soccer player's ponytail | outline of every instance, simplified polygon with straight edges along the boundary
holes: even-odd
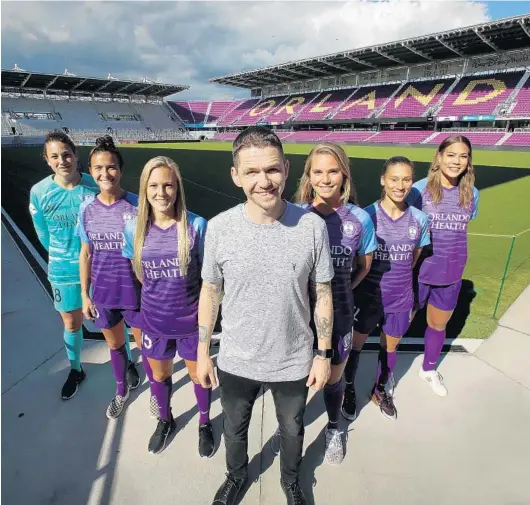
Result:
[[[441,179],[441,169],[439,161],[439,156],[450,146],[456,143],[463,143],[469,148],[469,155],[467,168],[460,176],[458,184],[460,191],[460,206],[467,209],[472,203],[474,198],[473,191],[475,179],[474,170],[472,162],[472,145],[468,138],[464,136],[457,135],[448,137],[439,145],[428,173],[427,189],[434,204],[439,204],[443,197],[443,193]]]
[[[118,163],[120,170],[123,170],[124,162],[122,156],[119,150],[116,146],[112,137],[108,135],[104,136],[96,139],[96,146],[90,151],[89,156],[89,165],[91,165],[91,160],[94,155],[103,152],[108,152],[114,155]]]

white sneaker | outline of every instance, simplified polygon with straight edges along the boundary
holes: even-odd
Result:
[[[343,462],[344,456],[344,451],[343,432],[337,429],[332,429],[326,428],[325,435],[325,458],[328,464],[333,465],[337,465]]]
[[[428,371],[424,371],[421,366],[418,373],[423,380],[430,384],[433,391],[436,394],[443,397],[447,395],[447,390],[443,382],[443,378],[439,372],[435,370]]]
[[[121,414],[129,397],[129,388],[124,396],[116,395],[112,400],[107,409],[106,413],[107,419],[114,419],[118,418]]]

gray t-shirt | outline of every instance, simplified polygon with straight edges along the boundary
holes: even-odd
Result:
[[[220,214],[209,221],[205,241],[202,278],[209,283],[224,283],[224,297],[222,301],[222,328],[218,365],[223,371],[243,377],[265,382],[295,381],[308,376],[312,362],[314,337],[309,325],[310,313],[308,280],[320,283],[331,281],[334,274],[330,253],[329,240],[324,221],[314,214],[287,202],[286,210],[279,220],[271,224],[254,224],[247,215],[244,203]]]

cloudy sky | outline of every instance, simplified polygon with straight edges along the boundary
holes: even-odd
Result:
[[[66,68],[75,75],[105,77],[110,73],[115,77],[134,79],[145,77],[167,83],[191,85],[191,89],[177,96],[186,99],[216,99],[247,96],[249,92],[230,87],[208,84],[208,78],[312,56],[441,31],[530,12],[530,2],[481,2],[465,0],[363,0],[351,2],[292,1],[278,2],[225,1],[157,2],[98,2],[94,1],[38,2],[1,1],[1,46],[2,68],[9,69],[16,64],[26,70],[54,73],[62,73]]]

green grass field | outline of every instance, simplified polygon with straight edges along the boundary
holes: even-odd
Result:
[[[492,317],[512,239],[508,236],[530,229],[530,152],[483,151],[477,150],[474,154],[474,163],[480,195],[479,216],[470,226],[469,257],[459,304],[448,330],[448,335],[470,338],[486,338],[498,324]],[[137,192],[140,172],[146,161],[156,155],[169,156],[179,163],[185,182],[187,203],[191,210],[209,218],[243,200],[243,192],[234,186],[229,175],[231,163],[231,143],[202,142],[198,143],[124,145],[122,151],[125,162],[123,181],[127,189]],[[29,191],[32,185],[47,175],[49,170],[42,160],[40,148],[2,148],[2,204],[15,221],[35,244],[36,239],[27,210]],[[434,148],[346,146],[360,203],[364,207],[379,197],[379,177],[383,159],[396,154],[405,155],[415,161],[417,180],[426,175]],[[530,230],[515,240],[503,293],[497,313],[498,319],[530,282]],[[300,144],[286,144],[285,149],[291,164],[291,170],[284,196],[291,198],[303,169],[305,158],[312,146]],[[416,317],[408,336],[423,336],[422,317]],[[80,147],[79,158],[85,165],[89,147]],[[507,235],[503,237],[476,235],[472,234]]]

